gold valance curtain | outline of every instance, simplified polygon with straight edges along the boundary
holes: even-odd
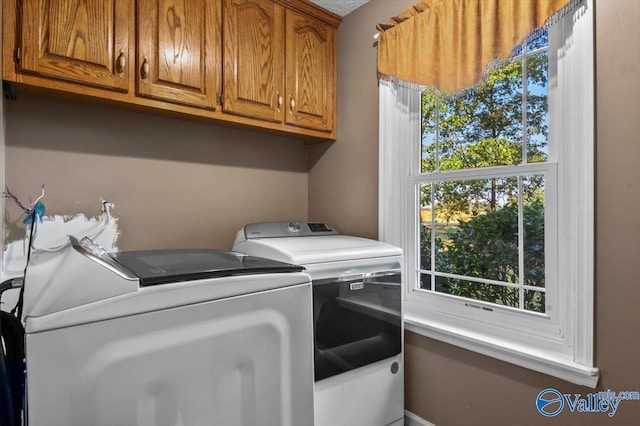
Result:
[[[485,67],[499,59],[508,57],[514,47],[523,41],[526,36],[534,30],[543,26],[548,19],[572,0],[423,0],[376,28],[381,32],[378,39],[378,71],[382,78],[390,77],[414,84],[435,87],[446,93],[452,94],[472,86],[480,81]]]

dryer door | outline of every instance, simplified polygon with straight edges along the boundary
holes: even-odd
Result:
[[[315,381],[320,380],[397,355],[401,352],[402,339],[401,316],[401,270],[393,270],[340,279],[317,280],[313,282],[315,351],[314,356]]]

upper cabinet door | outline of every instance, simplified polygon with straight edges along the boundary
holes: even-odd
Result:
[[[286,54],[287,96],[285,101],[287,108],[286,123],[301,127],[325,131],[333,131],[335,116],[336,64],[335,29],[320,21],[288,10],[286,16]]]
[[[282,106],[284,91],[284,43],[283,39],[284,27],[284,9],[270,0],[224,0],[223,27],[224,49],[224,92],[223,111],[230,113],[277,122],[281,122],[283,117]]]
[[[129,38],[133,22],[131,0],[22,0],[21,48],[20,69],[44,76],[127,92],[129,86]]]
[[[137,94],[162,100],[210,109],[215,109],[220,85],[219,61],[220,57],[220,11],[219,2],[206,0],[138,0],[137,19],[138,24],[137,55]]]

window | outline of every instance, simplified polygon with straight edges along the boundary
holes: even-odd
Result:
[[[594,388],[599,376],[593,364],[593,87],[592,2],[587,2],[552,26],[548,32],[523,44],[513,60],[488,72],[485,84],[451,99],[430,89],[420,92],[387,82],[380,84],[381,131],[380,136],[380,239],[402,246],[405,252],[405,326],[409,330]]]
[[[471,301],[480,301],[530,312],[545,313],[546,276],[555,276],[552,263],[545,260],[545,246],[554,247],[553,239],[558,231],[550,226],[556,202],[545,191],[546,186],[556,187],[555,164],[549,157],[547,128],[548,34],[542,31],[532,42],[522,44],[520,53],[510,62],[497,67],[487,74],[485,83],[450,101],[432,89],[421,93],[421,150],[420,173],[416,175],[420,208],[418,289],[467,299],[467,306],[490,310],[495,306],[477,305]],[[545,219],[545,205],[549,214]]]

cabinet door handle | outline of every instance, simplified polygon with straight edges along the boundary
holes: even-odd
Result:
[[[143,62],[141,66],[140,75],[141,78],[146,81],[147,80],[149,75],[150,67],[147,56],[144,56]]]
[[[116,62],[116,71],[119,76],[120,77],[124,77],[124,73],[126,65],[126,57],[123,51],[124,50],[120,50],[119,56],[117,57]]]
[[[277,98],[277,112],[280,112],[283,102],[283,98],[279,91],[276,92]]]
[[[292,113],[295,108],[295,101],[291,95],[289,95],[289,99],[290,107],[289,113],[292,114]]]

